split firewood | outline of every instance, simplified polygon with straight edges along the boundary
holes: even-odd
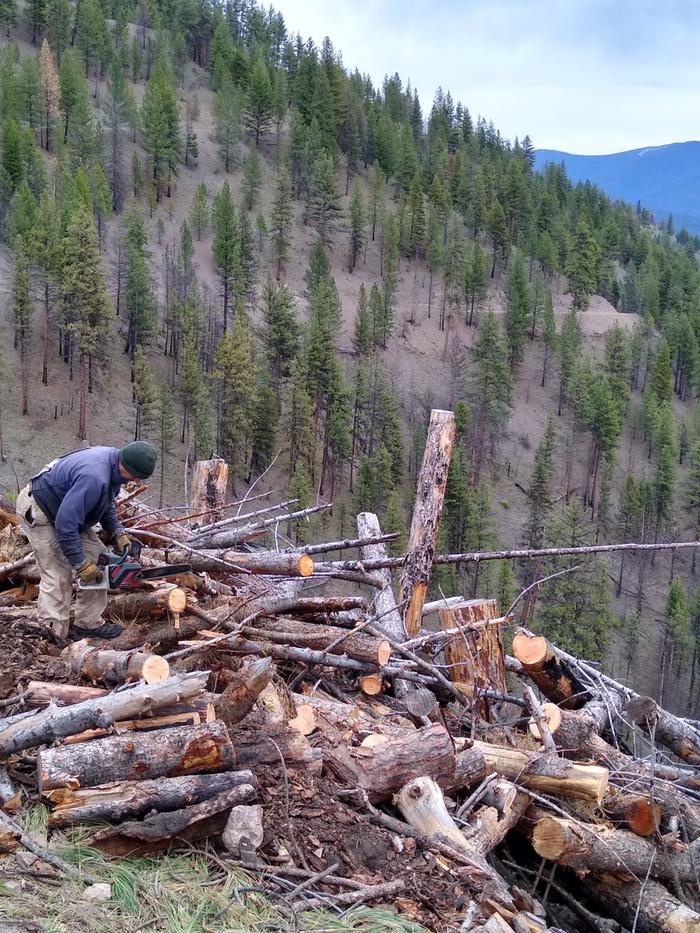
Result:
[[[598,877],[587,889],[597,902],[605,909],[609,911],[628,929],[634,926],[639,933],[700,933],[700,914],[683,904],[662,885],[655,881],[647,880],[642,884],[638,882],[621,882],[609,877]]]
[[[185,774],[227,770],[236,765],[236,757],[226,728],[223,722],[216,721],[196,726],[179,727],[147,733],[125,733],[76,745],[64,745],[42,750],[37,759],[37,779],[41,793],[61,787],[88,787],[102,784],[109,780],[143,780],[163,776],[170,777]]]
[[[555,649],[543,636],[533,635],[521,629],[515,635],[513,639],[512,650],[515,657],[543,694],[549,699],[567,709],[575,709],[581,707],[590,697],[587,689],[581,682],[569,665],[561,659]]]
[[[391,655],[391,647],[388,641],[362,632],[355,633],[327,626],[314,625],[285,617],[272,620],[262,619],[256,620],[248,630],[244,629],[244,634],[298,646],[306,646],[313,649],[351,657],[365,662],[382,666],[388,663]]]
[[[387,799],[401,787],[414,777],[429,776],[438,781],[442,780],[449,781],[455,771],[455,759],[452,741],[449,734],[442,725],[433,725],[398,738],[391,738],[385,743],[369,748],[336,748],[328,751],[324,759],[324,764],[341,782],[362,787],[367,793],[370,801],[375,802]]]
[[[170,670],[168,661],[164,658],[153,654],[136,651],[123,651],[97,648],[91,645],[86,638],[70,645],[62,652],[62,656],[70,665],[75,676],[81,676],[95,683],[100,682],[105,684],[114,685],[141,680],[148,684],[163,682],[169,676]]]
[[[198,524],[203,525],[218,520],[221,516],[221,510],[225,504],[229,470],[228,464],[221,457],[208,460],[196,461],[193,469],[192,486],[191,511],[198,515]]]
[[[244,658],[239,668],[235,671],[223,693],[218,696],[215,703],[215,707],[218,718],[228,725],[232,725],[244,719],[252,709],[260,693],[270,682],[274,672],[274,664],[270,658]]]
[[[403,612],[405,632],[410,637],[414,637],[419,631],[442,509],[455,431],[455,421],[453,412],[433,409],[430,416],[423,460],[418,477],[418,484],[406,555],[400,581],[400,602],[405,605]]]
[[[244,770],[210,774],[198,774],[139,781],[119,781],[88,788],[61,787],[43,794],[54,806],[49,818],[49,826],[62,826],[76,823],[101,820],[115,822],[142,817],[153,811],[165,812],[178,809],[201,802],[243,784],[255,784],[252,772]]]
[[[176,842],[192,842],[222,834],[232,807],[249,803],[256,798],[255,788],[249,784],[242,784],[212,798],[185,808],[169,812],[157,813],[138,821],[127,822],[115,827],[99,831],[85,841],[87,845],[113,857],[144,856],[166,849]]]
[[[165,706],[189,700],[204,691],[209,673],[196,671],[183,674],[175,674],[159,684],[140,684],[70,706],[64,707],[51,706],[14,721],[0,719],[0,759],[23,749],[49,744],[60,738],[97,727],[102,728],[111,724],[116,720],[134,718]]]
[[[499,628],[495,626],[483,626],[484,622],[494,619],[498,616],[496,600],[466,600],[448,607],[439,608],[438,613],[443,630],[458,628],[461,635],[450,637],[444,646],[445,661],[449,665],[448,676],[471,699],[479,689],[487,689],[506,694],[504,651]],[[482,717],[489,719],[490,700],[482,698],[476,701],[475,708]],[[480,627],[474,628],[476,622]]]
[[[147,620],[184,612],[187,604],[187,597],[185,591],[178,586],[170,585],[164,585],[152,590],[141,590],[129,593],[122,593],[110,597],[104,615],[106,620],[121,622],[143,622]]]
[[[650,871],[650,877],[690,882],[696,879],[697,861],[700,856],[700,844],[678,845],[673,848],[662,848],[635,834],[601,825],[587,824],[559,816],[532,806],[526,814],[525,823],[528,827],[533,848],[541,857],[581,870],[621,875],[643,877]]]

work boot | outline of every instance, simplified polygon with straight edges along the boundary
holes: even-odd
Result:
[[[122,626],[114,623],[109,623],[105,622],[95,629],[86,629],[74,626],[72,632],[73,639],[77,641],[83,639],[88,638],[113,639],[122,633]]]

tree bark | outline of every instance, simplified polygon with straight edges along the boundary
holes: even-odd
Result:
[[[640,836],[649,837],[660,828],[663,808],[650,797],[646,797],[617,794],[605,806],[605,814],[608,819]]]
[[[86,844],[112,857],[145,856],[169,848],[172,843],[184,841],[191,842],[221,834],[225,826],[232,807],[249,803],[256,798],[256,790],[249,784],[243,784],[202,802],[173,812],[157,813],[142,820],[124,823],[116,827],[99,831],[87,840]]]
[[[400,582],[400,602],[405,605],[403,616],[406,634],[413,638],[420,629],[422,610],[429,580],[443,503],[455,431],[454,413],[435,409],[431,413],[423,460],[418,478],[418,485],[405,561]]]
[[[146,590],[119,594],[111,597],[103,617],[110,621],[119,621],[141,622],[154,618],[159,618],[172,613],[180,613],[185,611],[187,599],[185,591],[178,586],[166,585],[153,590]]]
[[[228,465],[223,459],[217,458],[211,460],[195,461],[192,483],[192,493],[191,512],[202,513],[200,524],[217,521],[221,516],[221,510],[225,504],[229,470]]]
[[[631,928],[636,920],[636,933],[700,933],[700,915],[671,895],[667,889],[657,882],[649,880],[644,883],[620,883],[610,878],[596,878],[595,883],[590,885],[587,889],[601,906],[612,913],[626,928]]]
[[[54,700],[59,706],[70,706],[87,700],[105,696],[110,692],[108,690],[100,688],[39,681],[30,681],[26,687],[24,703],[27,708],[41,708],[47,706]]]
[[[334,775],[345,783],[363,787],[372,802],[387,800],[408,781],[416,777],[428,775],[438,781],[448,780],[453,776],[455,768],[455,757],[451,737],[442,725],[432,725],[401,737],[393,738],[382,744],[363,749],[337,748],[328,753],[324,762]]]
[[[680,758],[695,767],[700,766],[700,732],[687,723],[663,709],[650,697],[635,696],[627,703],[626,712],[628,717],[648,734],[653,736],[654,740],[664,745]]]
[[[141,780],[232,769],[236,762],[235,754],[225,726],[222,722],[215,721],[197,726],[188,726],[143,733],[125,733],[75,745],[64,745],[42,750],[37,759],[38,785],[42,793],[61,787],[89,787],[105,783],[105,779],[118,780]]]
[[[391,654],[391,647],[388,641],[360,632],[356,633],[328,625],[316,625],[283,617],[272,620],[260,619],[253,623],[254,627],[247,632],[252,637],[258,637],[322,651],[328,651],[337,655],[343,655],[383,667],[389,661]]]
[[[196,804],[243,784],[254,785],[254,779],[251,771],[235,771],[211,774],[190,775],[141,781],[120,781],[89,788],[60,788],[44,794],[55,807],[49,818],[49,825],[55,827],[98,820],[117,822],[130,819],[141,818],[153,811],[163,812],[177,810],[190,805]]]
[[[172,549],[167,555],[173,563],[186,562],[190,564],[195,572],[226,573],[235,573],[237,569],[244,573],[298,577],[307,577],[313,573],[314,563],[310,556],[302,553],[281,553],[270,551],[262,551],[251,553],[229,550],[211,550],[204,554],[184,550]],[[223,566],[219,561],[225,561],[230,567]]]
[[[90,728],[109,726],[116,721],[134,718],[176,703],[186,702],[204,691],[209,673],[196,671],[184,674],[176,674],[159,684],[141,684],[66,707],[50,706],[18,721],[0,720],[0,758],[5,758],[21,749],[50,744],[60,738],[78,733]]]
[[[687,882],[696,881],[697,860],[700,855],[700,844],[696,843],[680,848],[665,848],[635,834],[601,825],[586,824],[552,814],[540,808],[531,807],[525,817],[525,825],[531,836],[532,846],[541,857],[581,870],[617,875],[644,877],[650,872],[650,877],[672,879]]]
[[[271,659],[249,657],[244,659],[225,689],[217,698],[215,705],[217,715],[227,726],[240,722],[252,709],[260,693],[271,681],[274,671],[274,665]]]
[[[96,648],[84,639],[65,648],[61,655],[70,665],[73,673],[77,676],[81,676],[93,682],[114,685],[141,680],[149,684],[163,682],[169,675],[169,662],[164,658],[153,654],[137,651],[123,651]]]
[[[581,707],[590,697],[587,687],[582,684],[570,666],[558,654],[556,650],[543,636],[533,635],[523,630],[518,630],[513,639],[512,651],[515,657],[521,664],[524,670],[545,696],[553,702],[559,704],[565,709],[575,709]]]
[[[475,708],[482,717],[490,720],[490,702],[487,698],[476,699],[478,689],[487,689],[506,694],[504,651],[499,627],[483,624],[498,617],[496,600],[479,599],[466,601],[459,604],[437,610],[443,631],[455,628],[461,629],[461,635],[450,637],[444,644],[445,661],[450,666],[447,672],[448,676],[468,698],[474,698]],[[479,627],[474,629],[474,623],[479,623]]]

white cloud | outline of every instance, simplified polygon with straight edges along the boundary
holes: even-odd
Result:
[[[690,1],[664,5],[648,0],[559,0],[553,3],[542,0],[411,0],[334,0],[277,0],[289,29],[320,42],[328,34],[348,69],[356,67],[379,83],[385,74],[397,72],[418,88],[426,111],[438,85],[468,106],[474,116],[481,113],[508,137],[529,133],[539,147],[597,154],[697,137],[698,98],[700,89],[700,60],[696,53],[700,6]]]

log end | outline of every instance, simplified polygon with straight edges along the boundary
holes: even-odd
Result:
[[[536,853],[542,857],[555,861],[559,860],[566,849],[569,839],[568,827],[566,822],[557,817],[548,815],[538,820],[532,831],[531,842]]]
[[[561,724],[562,716],[560,708],[555,704],[547,702],[540,705],[544,715],[545,721],[550,733],[555,733]],[[537,722],[533,717],[528,725],[530,733],[537,739],[541,740],[540,730]]]
[[[312,557],[307,554],[302,554],[297,558],[296,565],[298,572],[301,577],[307,577],[312,575],[314,567],[314,563]]]
[[[381,677],[375,674],[370,674],[359,677],[359,683],[360,689],[366,694],[371,696],[380,694],[382,690],[382,681]]]
[[[377,662],[381,667],[387,664],[391,656],[391,643],[387,640],[381,640],[378,647],[377,654]]]
[[[163,657],[156,655],[149,655],[143,663],[142,674],[142,678],[147,684],[160,683],[166,680],[170,674],[169,662]]]
[[[167,608],[172,612],[181,613],[185,611],[187,607],[187,596],[185,590],[177,586],[171,588],[168,593],[167,600]]]
[[[512,648],[514,656],[519,660],[524,667],[529,668],[541,666],[547,660],[548,654],[548,647],[546,639],[542,636],[538,635],[532,635],[524,631],[518,631],[513,639]]]

